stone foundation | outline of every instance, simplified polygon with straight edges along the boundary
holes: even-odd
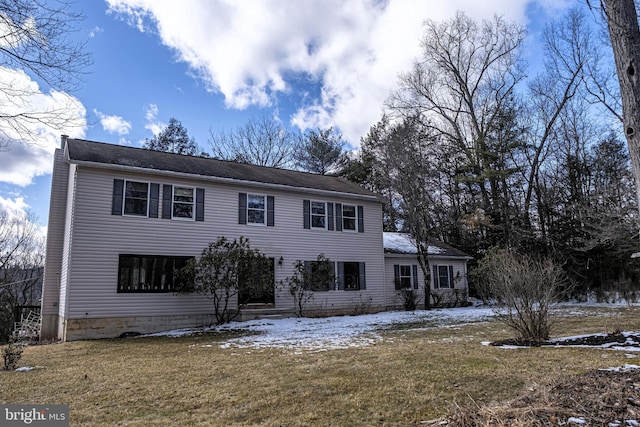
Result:
[[[134,317],[100,318],[66,319],[65,324],[65,328],[63,340],[68,341],[87,339],[114,338],[119,336],[124,333],[136,333],[145,334],[183,328],[196,327],[207,325],[215,324],[215,315],[186,315],[184,316],[146,316]]]

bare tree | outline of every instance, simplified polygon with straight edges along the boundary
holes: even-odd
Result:
[[[44,263],[44,239],[38,236],[37,226],[31,217],[26,216],[13,217],[4,212],[0,214],[0,342],[7,341],[13,329],[13,322],[19,320],[14,318],[14,314],[17,307],[23,305],[38,305],[41,292],[41,276]]]
[[[500,194],[498,176],[492,173],[493,152],[491,147],[492,135],[499,127],[508,105],[513,102],[515,88],[525,77],[520,56],[520,50],[525,30],[498,17],[478,24],[460,11],[453,19],[440,23],[427,20],[421,44],[422,53],[411,71],[401,74],[399,83],[400,87],[386,102],[391,113],[412,116],[418,114],[424,126],[438,138],[441,144],[452,146],[451,152],[457,152],[458,161],[473,199],[469,201],[488,215],[497,210],[495,196]]]
[[[58,93],[59,97],[78,89],[82,76],[93,61],[85,50],[86,41],[75,41],[69,36],[77,30],[77,25],[84,17],[72,10],[72,2],[65,0],[53,2],[42,0],[0,0],[0,66],[7,70],[21,70],[43,82]],[[12,77],[0,83],[0,94],[6,101],[0,115],[0,137],[5,147],[17,138],[27,142],[35,140],[32,124],[42,124],[61,129],[75,123],[76,118],[68,114],[68,108],[75,102],[68,96],[63,105],[35,112],[30,105],[29,99],[40,91],[32,85],[17,84],[17,80],[21,80],[19,74],[8,73]]]
[[[298,137],[287,129],[277,120],[264,116],[259,119],[253,119],[234,130],[224,133],[217,134],[210,130],[210,142],[212,149],[213,155],[221,159],[270,167],[294,167],[294,154],[297,149]]]

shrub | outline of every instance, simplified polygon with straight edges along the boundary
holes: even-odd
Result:
[[[401,296],[403,302],[403,306],[405,311],[412,311],[416,310],[418,302],[418,298],[417,294],[413,289],[409,288],[404,288],[397,291]]]
[[[3,360],[3,366],[4,370],[12,370],[16,369],[18,363],[22,356],[24,346],[20,344],[16,344],[12,339],[2,350]]]
[[[525,255],[520,255],[504,249],[494,248],[480,261],[477,268],[473,273],[473,277],[484,299],[495,301],[495,312],[499,320],[516,331],[521,339],[528,342],[538,343],[549,339],[552,321],[550,311],[553,304],[559,301],[567,281],[565,274],[561,267],[550,259],[543,259],[537,260]]]
[[[307,303],[314,298],[314,289],[324,289],[328,290],[332,288],[335,281],[334,268],[333,263],[321,253],[314,262],[308,263],[298,260],[294,265],[294,274],[280,282],[280,286],[287,288],[294,299],[294,304],[297,317],[304,317]]]
[[[214,313],[218,324],[222,324],[230,321],[238,315],[240,309],[234,309],[230,306],[240,293],[257,293],[267,290],[273,286],[273,275],[269,267],[270,260],[258,250],[250,248],[249,240],[243,237],[232,241],[220,236],[217,241],[209,244],[203,251],[199,260],[191,260],[179,273],[176,281],[178,292],[185,293],[195,292],[205,295],[213,301]]]

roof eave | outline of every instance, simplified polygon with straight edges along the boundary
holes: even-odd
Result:
[[[338,195],[343,197],[378,202],[380,201],[377,195],[368,195],[304,187],[299,187],[282,184],[266,183],[262,182],[204,175],[188,173],[131,166],[123,165],[105,164],[105,163],[71,159],[69,155],[68,148],[65,148],[65,159],[69,162],[77,165],[110,170],[117,170],[158,175],[165,176],[172,176],[181,178],[202,180],[212,182],[228,184],[250,186],[274,189],[334,196]]]

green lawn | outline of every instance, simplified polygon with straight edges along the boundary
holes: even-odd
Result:
[[[537,384],[546,384],[564,376],[597,368],[620,366],[630,362],[624,352],[579,348],[538,348],[510,350],[484,346],[479,343],[511,337],[511,332],[495,321],[417,330],[398,328],[382,332],[384,339],[369,347],[313,352],[266,348],[220,348],[220,344],[233,336],[234,332],[214,333],[178,338],[146,338],[86,341],[26,347],[20,366],[39,366],[30,372],[0,372],[0,400],[4,403],[69,404],[71,412],[71,425],[102,426],[178,426],[201,425],[224,426],[256,425],[273,426],[408,426],[438,417],[471,400],[480,405],[494,401],[504,401]],[[554,335],[608,332],[615,330],[640,330],[638,308],[595,309],[583,316],[561,317]]]

